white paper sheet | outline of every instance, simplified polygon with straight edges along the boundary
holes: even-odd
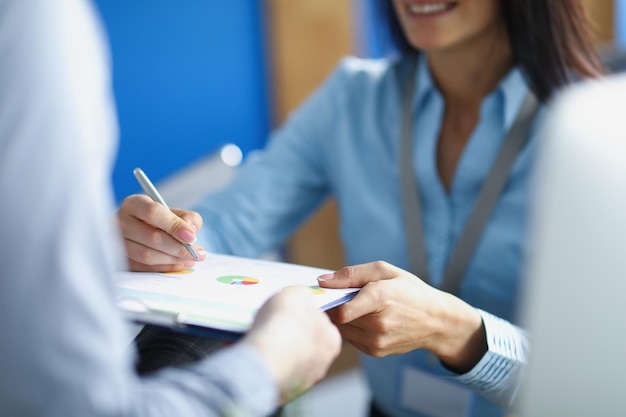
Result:
[[[349,300],[359,290],[354,288],[344,289],[322,289],[317,284],[317,277],[330,271],[322,269],[286,263],[214,254],[210,254],[206,261],[197,264],[193,269],[177,273],[118,272],[115,283],[117,288],[120,307],[135,320],[167,325],[191,325],[238,333],[244,333],[250,326],[256,313],[266,300],[286,286],[299,285],[310,287],[321,309],[326,310]]]

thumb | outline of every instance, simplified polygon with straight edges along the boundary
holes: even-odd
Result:
[[[370,282],[394,278],[398,276],[401,271],[400,269],[384,261],[376,261],[376,262],[344,267],[332,273],[322,275],[317,278],[320,286],[327,288],[361,288]]]
[[[194,211],[174,208],[170,209],[174,213],[185,222],[189,225],[191,225],[192,229],[197,233],[203,226],[203,220],[200,214]]]
[[[165,222],[165,226],[164,229],[167,233],[176,238],[180,241],[189,244],[195,243],[196,239],[196,234],[198,230],[195,224],[186,222],[186,221],[177,215],[170,211],[171,214]]]

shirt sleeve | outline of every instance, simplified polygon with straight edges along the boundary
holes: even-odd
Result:
[[[465,374],[453,378],[463,383],[501,407],[510,408],[514,401],[518,390],[521,377],[526,365],[529,348],[529,340],[527,332],[519,327],[509,322],[484,311],[478,310],[482,317],[487,337],[488,350],[483,357],[474,368]]]
[[[27,417],[47,415],[74,417],[221,416],[225,415],[260,416],[269,414],[278,403],[279,390],[260,354],[247,344],[236,344],[193,366],[159,372],[141,379],[134,370],[134,351],[128,344],[128,329],[117,307],[112,277],[124,258],[118,229],[112,222],[114,207],[110,178],[116,147],[116,121],[111,91],[108,56],[95,12],[84,0],[0,0],[0,249],[0,329],[4,330],[0,351],[0,415]]]
[[[263,416],[270,414],[278,403],[278,395],[266,366],[259,354],[249,346],[238,344],[222,350],[197,365],[182,370],[174,369],[167,369],[143,381],[140,389],[142,393],[143,402],[134,404],[140,408],[134,415],[175,416],[242,416],[246,417]]]
[[[284,123],[270,135],[267,146],[248,155],[245,162],[239,170],[233,182],[223,190],[206,196],[195,209],[202,215],[204,222],[202,232],[198,237],[198,243],[211,251],[250,257],[257,257],[280,246],[323,202],[331,191],[328,163],[334,158],[327,154],[337,148],[331,145],[338,136],[338,129],[345,86],[345,65],[340,64],[329,76],[297,109],[292,112]]]

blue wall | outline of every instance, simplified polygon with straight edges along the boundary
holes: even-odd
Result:
[[[619,44],[626,47],[626,0],[615,0],[614,7],[615,5],[615,25],[616,39]]]
[[[270,126],[266,50],[262,2],[255,0],[97,0],[111,42],[114,83],[120,127],[120,150],[113,176],[113,184],[118,202],[128,194],[141,191],[131,172],[134,167],[141,166],[155,182],[230,142],[239,145],[244,153],[264,145]]]
[[[382,0],[353,0],[353,4],[355,11],[357,34],[356,34],[358,53],[361,57],[378,58],[387,56],[393,52],[390,36],[382,19],[378,4]]]

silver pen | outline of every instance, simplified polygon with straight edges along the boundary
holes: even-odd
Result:
[[[136,168],[132,171],[135,177],[141,186],[144,192],[153,200],[158,203],[169,209],[168,205],[166,203],[156,188],[144,172],[140,168]],[[192,256],[198,262],[199,257],[191,245],[183,242],[181,242],[186,249]]]

